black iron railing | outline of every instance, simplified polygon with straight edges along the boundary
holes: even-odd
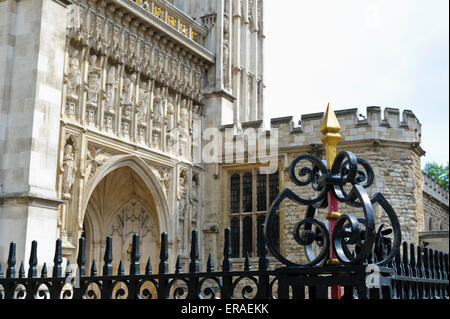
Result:
[[[343,291],[342,299],[449,299],[448,254],[402,242],[400,224],[394,210],[383,195],[377,192],[371,199],[364,190],[373,183],[374,175],[369,163],[350,152],[338,153],[329,171],[319,158],[309,155],[301,155],[291,163],[290,172],[291,180],[299,187],[310,185],[316,193],[315,197],[304,199],[288,189],[283,190],[271,206],[264,224],[259,228],[258,256],[258,270],[253,270],[249,255],[245,259],[244,270],[233,270],[231,254],[231,236],[229,228],[225,228],[223,258],[220,270],[216,271],[210,254],[204,270],[200,271],[197,229],[192,232],[189,271],[183,274],[179,257],[175,263],[175,273],[168,273],[168,250],[167,233],[161,234],[161,247],[158,274],[153,274],[149,258],[142,275],[140,267],[139,234],[134,234],[128,275],[125,275],[124,264],[120,261],[117,274],[113,275],[112,237],[107,237],[102,273],[98,275],[95,259],[91,264],[89,276],[86,270],[85,239],[80,237],[78,249],[77,266],[67,265],[65,275],[62,274],[62,240],[57,240],[51,278],[47,276],[47,265],[43,265],[40,278],[37,273],[37,241],[32,243],[27,277],[22,261],[16,278],[15,244],[11,242],[5,278],[0,263],[0,295],[2,299],[20,298],[33,299],[90,298],[113,299],[182,299],[327,299],[331,297],[330,289]],[[293,230],[294,239],[304,250],[308,261],[304,263],[291,260],[282,255],[270,233],[274,215],[285,198],[302,205],[307,205],[306,216],[297,223]],[[351,214],[343,214],[337,220],[332,232],[315,215],[318,209],[328,207],[327,196],[330,192],[340,201],[362,212],[365,218],[358,218]],[[386,214],[391,228],[382,224],[376,230],[373,204],[378,204]],[[277,268],[269,266],[268,249],[277,260]],[[339,264],[328,264],[331,249],[336,254]],[[296,172],[296,166],[302,162],[312,162],[312,167],[305,166]],[[300,180],[297,176],[306,176],[306,180]]]
[[[65,274],[62,273],[61,241],[57,240],[52,275],[48,278],[47,267],[44,263],[39,278],[37,271],[37,243],[33,241],[27,275],[22,261],[16,275],[15,244],[11,243],[9,252],[8,265],[5,277],[0,267],[0,298],[5,299],[25,298],[24,299],[182,299],[328,299],[330,286],[342,286],[343,299],[449,299],[448,262],[448,254],[404,243],[402,252],[398,251],[392,262],[386,266],[378,266],[373,262],[377,255],[372,254],[365,264],[359,265],[313,267],[305,268],[296,268],[284,267],[270,270],[267,246],[261,241],[258,269],[253,271],[249,256],[246,257],[244,270],[233,270],[231,258],[230,231],[228,227],[225,232],[224,256],[220,271],[216,271],[210,254],[203,272],[199,266],[197,231],[193,230],[189,269],[188,273],[182,273],[179,257],[175,266],[175,273],[168,273],[168,264],[167,233],[161,234],[161,249],[158,273],[153,275],[150,260],[148,260],[143,273],[140,272],[139,237],[136,233],[133,238],[131,259],[127,276],[121,261],[115,275],[112,271],[112,237],[107,237],[102,274],[98,274],[95,259],[91,264],[89,276],[87,272],[85,262],[84,238],[80,238],[77,266],[67,265]]]

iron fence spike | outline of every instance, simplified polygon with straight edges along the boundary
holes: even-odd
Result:
[[[160,274],[164,274],[168,272],[168,234],[164,231],[161,235],[161,244],[160,257],[159,272]]]
[[[24,278],[25,276],[25,272],[23,262],[22,260],[20,265],[19,272],[19,278]]]
[[[182,273],[182,267],[181,263],[180,256],[178,256],[176,262],[175,269],[175,273],[177,274]]]
[[[112,236],[108,236],[106,239],[106,244],[104,257],[103,276],[111,276],[112,274],[112,259],[113,261],[112,252]]]
[[[45,261],[41,270],[41,278],[47,278],[47,266]]]
[[[223,271],[231,271],[232,267],[232,262],[230,258],[231,256],[231,231],[229,227],[227,227],[224,232],[224,252],[223,250],[224,258],[222,263],[222,267]]]
[[[246,253],[244,265],[244,270],[246,271],[250,271],[251,269],[251,263],[248,251]]]
[[[210,252],[208,255],[207,268],[207,272],[213,272],[214,270],[214,265],[213,260]]]
[[[6,278],[14,278],[15,276],[16,255],[16,244],[15,242],[11,242],[10,244],[8,258],[7,263],[8,267],[7,268]]]
[[[139,262],[140,258],[139,243],[139,235],[135,233],[133,236],[132,241],[131,259],[130,268],[130,275],[139,275],[140,273],[140,266]]]
[[[93,259],[90,270],[90,276],[92,277],[96,277],[97,275],[97,269],[95,259]]]
[[[33,240],[32,243],[29,262],[28,278],[33,278],[37,277],[37,270],[36,266],[38,261],[37,260],[37,241]]]
[[[120,260],[117,272],[118,277],[119,276],[123,276],[125,273],[123,265],[122,260]]]
[[[69,259],[67,259],[66,268],[65,276],[66,278],[71,276],[72,274],[72,267]]]
[[[152,274],[151,260],[149,256],[145,267],[145,275],[148,275]]]
[[[198,241],[198,232],[195,228],[194,230],[192,230],[191,244],[190,261],[189,270],[192,274],[199,271],[199,265],[198,260],[199,256]]]
[[[77,261],[77,265],[79,272],[79,276],[85,276],[86,269],[85,265],[86,261],[85,252],[85,239],[84,237],[80,237],[79,241]]]
[[[54,259],[53,260],[54,263],[52,275],[54,277],[62,277],[62,267],[61,265],[63,260],[62,259],[62,243],[61,239],[58,239],[56,242]]]

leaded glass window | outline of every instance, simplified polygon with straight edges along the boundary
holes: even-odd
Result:
[[[279,175],[278,171],[274,173],[269,175],[269,205],[271,205],[278,195],[279,193]]]
[[[242,253],[243,257],[244,257],[248,251],[248,253],[251,258],[253,247],[252,243],[252,237],[253,233],[252,224],[252,216],[248,216],[243,219],[243,251]]]
[[[266,184],[267,176],[262,174],[258,173],[257,178],[257,211],[265,211],[266,209]]]
[[[235,258],[239,257],[240,236],[240,222],[239,218],[236,217],[231,219],[231,246],[232,250],[231,257]]]
[[[278,196],[279,188],[279,175],[278,171],[273,174],[260,174],[259,168],[252,168],[254,169],[233,173],[230,178],[230,188],[229,192],[230,196],[230,217],[232,256],[234,258],[244,258],[247,252],[250,257],[258,255],[258,244],[262,239],[259,233],[259,228],[265,221],[267,209],[273,201]],[[279,247],[280,226],[278,213],[273,220],[272,235]],[[253,205],[253,199],[255,199],[255,205]]]
[[[252,210],[252,174],[250,173],[245,173],[243,177],[243,212],[251,212]]]
[[[231,177],[230,186],[230,212],[233,213],[238,213],[240,209],[240,176],[239,174],[235,174]]]

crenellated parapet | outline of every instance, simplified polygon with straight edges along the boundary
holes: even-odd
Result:
[[[442,204],[446,206],[448,210],[449,204],[449,190],[445,187],[434,180],[428,175],[425,173],[423,173],[423,189],[424,193],[425,193],[432,197]]]
[[[341,126],[341,139],[340,144],[346,143],[369,142],[375,145],[382,143],[405,143],[410,144],[414,147],[420,146],[421,138],[421,125],[419,121],[412,111],[408,110],[401,111],[398,109],[371,106],[367,108],[366,116],[362,116],[356,108],[335,111],[336,116]],[[259,138],[274,136],[274,131],[277,130],[279,148],[308,147],[321,144],[321,134],[320,129],[324,113],[303,114],[297,126],[293,121],[293,117],[289,116],[270,119],[270,130],[265,129],[262,121],[251,121],[241,123],[240,127],[233,125],[222,126],[222,130],[233,128],[235,139],[249,128],[255,130]],[[420,148],[420,153],[424,153]]]
[[[379,107],[372,106],[367,108],[366,116],[362,116],[356,108],[335,111],[336,117],[341,125],[342,139],[340,143],[353,142],[370,141],[375,144],[392,142],[411,143],[417,146],[421,143],[421,124],[411,110],[405,110],[401,113],[399,109],[387,108],[383,110]],[[302,145],[320,144],[320,127],[323,113],[303,114],[298,126],[294,124],[291,117],[276,118],[271,120],[271,130],[278,129],[280,147],[294,147]]]

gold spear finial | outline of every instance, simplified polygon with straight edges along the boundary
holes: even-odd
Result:
[[[336,156],[337,143],[338,143],[341,137],[338,133],[340,130],[340,126],[335,114],[330,105],[329,102],[322,122],[321,129],[322,136],[321,140],[323,144],[325,149],[326,155],[327,168],[330,169],[333,162]]]

